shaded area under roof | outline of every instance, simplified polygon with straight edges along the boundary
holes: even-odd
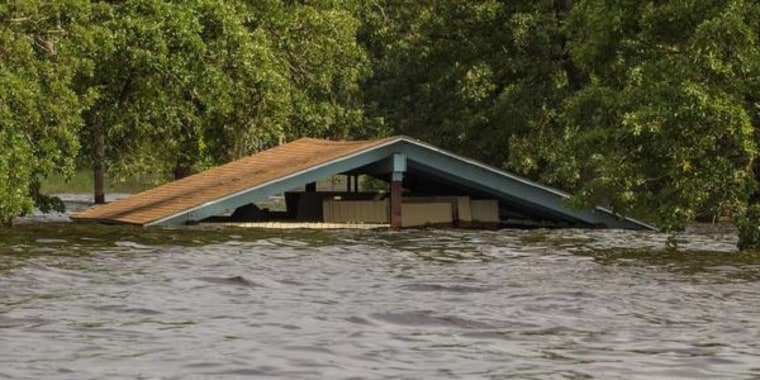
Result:
[[[100,205],[73,215],[72,220],[144,225],[173,225],[199,221],[215,215],[230,213],[240,206],[264,200],[268,197],[324,178],[343,173],[368,174],[380,177],[389,173],[394,156],[402,155],[406,161],[404,187],[412,188],[424,193],[443,192],[473,195],[497,199],[504,208],[505,218],[514,215],[554,221],[564,225],[576,227],[599,227],[633,229],[653,229],[648,224],[632,219],[618,216],[606,209],[581,210],[571,209],[565,205],[567,194],[461,156],[455,155],[428,144],[405,137],[393,137],[384,139],[364,141],[329,141],[305,138],[157,187],[105,205]]]

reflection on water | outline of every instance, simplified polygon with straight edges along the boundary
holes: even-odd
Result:
[[[525,379],[731,379],[760,378],[760,254],[735,252],[735,237],[729,232],[699,231],[679,236],[679,250],[667,250],[667,235],[619,231],[402,231],[263,231],[232,229],[142,229],[126,227],[51,224],[22,226],[0,232],[0,378],[236,378],[251,377],[290,378]]]

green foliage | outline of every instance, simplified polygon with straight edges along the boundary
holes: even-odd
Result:
[[[746,210],[737,220],[736,224],[738,232],[739,238],[738,246],[740,250],[760,250],[760,204],[753,204],[746,209]]]
[[[306,135],[335,138],[347,138],[374,134],[364,123],[360,81],[370,73],[367,56],[355,37],[359,22],[355,15],[357,7],[347,2],[321,1],[311,2],[194,0],[190,1],[140,0],[126,2],[106,1],[57,0],[52,2],[18,1],[0,6],[0,101],[0,221],[7,222],[14,216],[30,211],[37,199],[41,208],[49,204],[38,192],[38,180],[52,174],[70,175],[76,163],[87,166],[94,163],[95,137],[102,130],[106,139],[105,164],[117,179],[139,174],[173,172],[180,175],[245,155],[274,144]]]
[[[248,1],[251,18],[250,25],[271,41],[274,55],[283,65],[277,74],[285,78],[286,101],[289,106],[288,115],[283,115],[283,133],[286,140],[304,136],[339,139],[373,134],[372,130],[365,127],[360,81],[369,75],[369,64],[367,55],[356,39],[359,21],[355,14],[357,8],[352,1],[334,1],[326,0],[305,2],[269,1]]]
[[[107,138],[107,161],[113,173],[127,176],[138,172],[163,171],[188,172],[246,155],[268,146],[305,135],[346,138],[362,127],[363,116],[358,82],[367,72],[366,56],[353,38],[358,24],[351,10],[334,2],[290,3],[275,1],[243,2],[215,0],[172,1],[162,0],[137,0],[123,3],[100,4],[102,40],[98,45],[96,69],[86,81],[88,87],[98,89],[98,102],[86,113],[88,128],[83,138],[90,152],[96,129],[105,128]]]
[[[0,6],[0,223],[7,224],[16,216],[30,211],[38,200],[43,208],[51,203],[39,195],[37,184],[40,178],[55,173],[71,174],[78,145],[77,133],[82,124],[80,113],[87,106],[89,99],[74,92],[72,81],[78,71],[88,66],[88,60],[79,52],[78,43],[85,35],[79,24],[89,18],[87,2],[76,0],[58,0],[54,1],[13,1]]]
[[[373,117],[394,129],[396,133],[413,136],[457,151],[478,152],[482,151],[475,141],[478,137],[477,130],[488,126],[490,122],[488,106],[495,94],[495,68],[501,67],[495,63],[508,60],[508,54],[498,49],[484,56],[484,49],[489,41],[503,40],[504,32],[497,25],[503,7],[495,2],[476,1],[465,5],[457,1],[421,1],[413,3],[389,0],[367,3],[364,14],[365,23],[362,38],[373,57],[375,75],[366,84],[368,109]]]
[[[720,1],[657,5],[637,2],[622,3],[596,0],[579,3],[571,16],[571,24],[585,31],[571,41],[571,53],[581,69],[590,75],[590,83],[567,99],[559,111],[559,122],[547,133],[558,148],[572,158],[570,166],[552,165],[555,159],[548,157],[548,171],[579,191],[579,197],[587,203],[606,204],[623,213],[646,212],[665,229],[679,229],[692,220],[700,209],[710,208],[714,214],[740,207],[755,187],[751,167],[756,154],[754,130],[745,99],[753,91],[746,83],[747,74],[760,75],[757,69],[757,33],[746,23],[751,21],[749,3]],[[602,17],[598,15],[621,14],[626,18]]]
[[[227,158],[237,152],[250,150],[256,139],[271,139],[278,125],[262,125],[258,119],[266,116],[257,106],[270,89],[278,87],[277,80],[257,71],[267,71],[267,52],[256,45],[257,39],[249,33],[238,16],[240,9],[230,2],[205,0],[177,3],[158,0],[138,0],[104,7],[101,27],[104,32],[95,72],[87,79],[88,85],[98,91],[98,102],[87,112],[88,130],[84,140],[91,144],[96,129],[104,127],[107,138],[107,158],[112,169],[122,173],[145,172],[155,170],[171,171],[178,167],[187,170],[208,160]],[[214,158],[210,151],[219,152]]]
[[[40,193],[45,194],[80,193],[90,193],[93,188],[93,174],[91,169],[77,169],[71,176],[55,175],[51,175],[40,182]],[[106,183],[107,190],[112,193],[135,193],[152,188],[171,179],[163,175],[136,175],[121,178],[117,177]]]
[[[396,0],[374,1],[365,10],[366,25],[362,38],[374,58],[375,75],[367,84],[368,111],[403,133],[418,137],[575,192],[574,205],[601,204],[623,214],[642,216],[669,230],[679,230],[701,213],[719,215],[726,211],[741,209],[756,188],[753,166],[757,152],[758,103],[760,90],[759,8],[756,2],[733,0],[654,2],[630,0],[527,1],[420,1],[412,5]]]

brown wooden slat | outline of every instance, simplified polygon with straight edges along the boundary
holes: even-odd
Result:
[[[395,138],[364,141],[332,141],[304,138],[253,155],[131,196],[105,205],[100,205],[72,215],[72,220],[89,221],[114,222],[143,225],[178,214],[182,212],[256,186],[303,171],[311,167],[320,165],[334,160],[384,143]]]

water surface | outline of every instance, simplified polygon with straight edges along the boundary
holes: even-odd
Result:
[[[695,232],[679,236],[679,250],[666,249],[667,235],[635,232],[566,230],[502,231],[262,231],[235,229],[143,229],[126,227],[49,224],[19,226],[12,230],[0,230],[0,379],[131,379],[242,378],[304,379],[745,379],[760,377],[760,254],[735,252],[735,236],[729,232]]]

